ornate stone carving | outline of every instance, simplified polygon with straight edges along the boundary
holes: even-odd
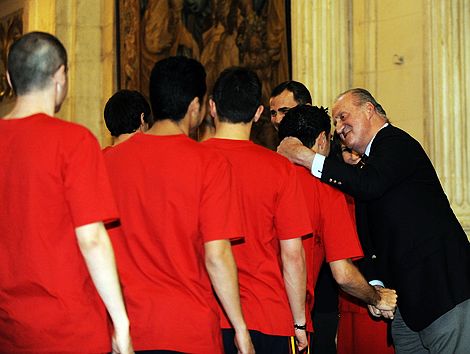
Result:
[[[11,14],[0,19],[0,103],[13,97],[13,91],[9,85],[6,78],[6,72],[7,54],[10,46],[13,42],[15,40],[21,36],[23,32],[23,19],[22,21],[23,10],[19,10]]]

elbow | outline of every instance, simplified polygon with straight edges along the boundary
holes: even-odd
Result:
[[[104,243],[106,243],[107,234],[102,224],[100,223],[95,223],[80,227],[76,229],[76,235],[78,244],[81,251],[88,251],[102,247]]]
[[[205,265],[207,270],[210,271],[218,268],[225,263],[228,258],[232,258],[231,248],[229,240],[221,240],[219,241],[213,241],[206,245],[205,250]]]

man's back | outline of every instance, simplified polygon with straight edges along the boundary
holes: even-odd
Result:
[[[245,241],[232,247],[239,271],[240,294],[243,309],[248,327],[266,334],[289,336],[293,335],[293,321],[285,289],[280,261],[279,241],[300,237],[311,232],[303,196],[297,184],[296,171],[287,160],[273,152],[249,141],[225,139],[210,139],[203,144],[221,152],[230,162],[234,176],[234,183],[238,187],[246,237]],[[228,321],[223,317],[222,328],[230,328]]]
[[[327,263],[347,258],[357,259],[363,256],[362,249],[357,234],[353,220],[353,216],[354,210],[349,208],[345,195],[341,192],[326,184],[316,179],[311,178],[309,171],[300,166],[296,166],[298,176],[303,193],[306,201],[307,209],[309,213],[313,231],[313,237],[303,239],[306,256],[307,272],[308,276],[307,285],[307,305],[309,310],[313,309],[314,301],[313,293],[321,266],[326,259]]]
[[[101,155],[96,139],[83,127],[41,114],[20,119],[0,120],[0,130],[2,137],[0,145],[0,197],[2,204],[0,211],[0,343],[0,349],[13,352],[20,349],[41,352],[64,351],[79,347],[83,352],[109,351],[110,343],[105,309],[92,282],[77,244],[75,229],[80,226],[117,217]]]
[[[196,353],[218,352],[220,345],[220,333],[216,302],[204,263],[204,243],[229,237],[240,237],[238,206],[231,201],[231,179],[229,166],[221,156],[212,152],[183,135],[158,136],[138,133],[127,141],[104,153],[121,216],[121,234],[112,235],[121,276],[130,319],[133,324],[133,341],[136,349],[168,349]]]

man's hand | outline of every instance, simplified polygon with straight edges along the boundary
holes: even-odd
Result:
[[[250,335],[247,329],[243,331],[235,331],[235,346],[236,346],[238,350],[238,354],[254,354],[255,350],[252,343]]]
[[[292,162],[305,167],[311,169],[312,164],[315,153],[311,150],[303,145],[299,139],[292,137],[288,137],[283,139],[277,149],[277,152],[287,158]]]
[[[368,305],[369,312],[375,317],[379,317],[381,316],[388,319],[393,319],[397,303],[397,295],[395,290],[381,287],[382,286],[374,286],[377,292],[381,299],[374,305]]]
[[[379,317],[384,317],[384,318],[393,320],[394,318],[394,311],[382,310],[377,309],[376,307],[372,305],[368,305],[369,313],[370,311],[371,315],[378,318]]]
[[[127,326],[127,329],[120,330],[115,328],[112,338],[112,354],[134,354],[134,350],[130,336],[129,329]]]
[[[372,305],[367,305],[368,307],[368,309],[372,316],[379,318],[381,315],[381,311],[374,306]]]
[[[383,288],[379,286],[375,286],[376,291],[378,292],[380,296],[380,300],[375,305],[376,308],[382,311],[395,311],[397,303],[397,295],[395,290],[386,288]]]
[[[301,329],[295,329],[295,334],[297,342],[297,344],[299,352],[307,348],[308,342],[307,338],[306,331]]]

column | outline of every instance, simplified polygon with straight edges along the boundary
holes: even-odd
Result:
[[[350,21],[350,2],[345,0],[315,0],[309,1],[293,0],[291,4],[292,50],[292,63],[293,79],[304,83],[311,92],[314,105],[320,105],[331,107],[333,101],[338,94],[350,87],[351,80],[350,73],[351,61],[350,38],[351,34]]]
[[[469,121],[470,111],[470,2],[466,0],[428,0],[426,4],[427,18],[426,31],[429,35],[426,42],[425,89],[427,96],[425,110],[427,118],[426,123],[425,145],[435,166],[454,211],[469,235],[470,227],[470,154],[469,149],[470,127]]]

